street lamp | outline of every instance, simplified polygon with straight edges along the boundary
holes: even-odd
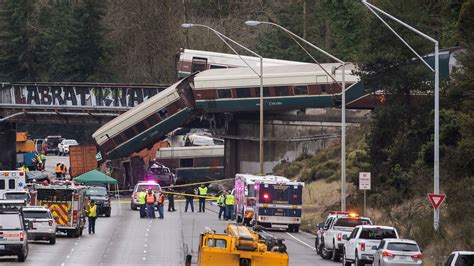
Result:
[[[246,25],[251,26],[256,26],[264,24],[275,26],[279,28],[288,34],[319,66],[319,63],[309,53],[296,39],[300,40],[313,48],[326,55],[336,61],[340,63],[342,67],[342,101],[341,134],[341,211],[346,211],[346,127],[346,113],[345,109],[346,105],[345,94],[345,89],[346,85],[345,80],[345,62],[299,36],[289,30],[278,24],[270,22],[249,20],[245,22]],[[329,75],[331,78],[333,76]],[[333,78],[333,80],[337,81]],[[324,69],[323,70],[327,73]]]
[[[434,89],[435,99],[434,140],[434,194],[439,194],[439,42],[433,38],[400,20],[370,3],[366,0],[362,0],[362,3],[385,25],[419,58],[435,75],[434,79],[435,79]],[[434,43],[435,55],[435,70],[402,38],[387,22],[382,19],[378,13],[374,11],[375,10],[386,16],[433,43]],[[434,208],[433,223],[435,231],[438,231],[440,218],[439,213],[439,208]]]
[[[263,158],[264,160],[263,129],[263,84],[263,57],[255,52],[237,42],[214,29],[206,25],[185,23],[181,25],[184,28],[199,27],[203,27],[208,29],[215,33],[244,63],[260,78],[260,94],[259,101],[260,107],[259,136],[259,166],[260,174],[264,175],[264,165]],[[256,72],[240,55],[227,41],[229,41],[245,50],[254,55],[260,59],[260,73]]]

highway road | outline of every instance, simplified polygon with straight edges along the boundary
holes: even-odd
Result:
[[[24,265],[176,265],[184,265],[185,255],[188,253],[193,255],[193,263],[197,263],[197,255],[199,234],[208,228],[212,228],[218,232],[224,232],[227,222],[217,220],[217,206],[208,206],[208,210],[204,213],[194,212],[184,212],[184,203],[177,203],[177,212],[165,212],[165,219],[140,219],[138,211],[130,210],[128,198],[124,197],[112,203],[113,209],[111,218],[100,217],[97,221],[95,235],[89,235],[86,229],[84,235],[79,238],[58,237],[55,245],[38,242],[31,242],[29,255]],[[338,265],[334,262],[322,260],[315,252],[313,247],[314,237],[310,234],[301,232],[297,233],[276,232],[272,231],[271,233],[278,237],[284,238],[290,258],[290,265]],[[0,257],[0,264],[5,265],[19,264],[14,257]]]

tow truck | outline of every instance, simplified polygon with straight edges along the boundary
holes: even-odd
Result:
[[[235,199],[235,213],[238,223],[242,222],[248,225],[252,223],[269,228],[284,228],[294,232],[298,232],[301,223],[302,207],[302,196],[304,183],[292,181],[285,177],[271,175],[261,176],[246,174],[236,174],[234,191]]]
[[[200,235],[199,249],[198,254],[198,266],[218,265],[239,266],[248,266],[252,265],[267,266],[288,265],[289,259],[286,248],[281,239],[264,238],[254,231],[247,228],[247,227],[235,224],[228,224],[224,234],[219,234],[209,229]]]
[[[66,181],[57,181],[50,185],[42,186],[38,186],[36,192],[34,194],[36,206],[47,206],[50,210],[56,222],[58,231],[66,233],[69,237],[77,237],[81,236],[85,225],[86,217],[84,210],[88,203],[88,199],[86,195],[86,187],[80,185],[76,182]]]

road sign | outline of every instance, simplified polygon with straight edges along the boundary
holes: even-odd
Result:
[[[444,201],[446,197],[446,195],[444,194],[434,194],[430,193],[429,192],[428,197],[432,205],[437,210]]]
[[[360,172],[359,175],[359,189],[362,190],[371,190],[371,173],[369,172]]]

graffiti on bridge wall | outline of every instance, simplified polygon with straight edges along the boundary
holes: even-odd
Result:
[[[134,87],[102,87],[92,86],[88,87],[82,86],[57,86],[25,85],[14,85],[15,101],[16,104],[42,105],[57,106],[80,106],[103,107],[133,107],[152,97],[165,88],[159,87],[146,87],[142,88]]]

